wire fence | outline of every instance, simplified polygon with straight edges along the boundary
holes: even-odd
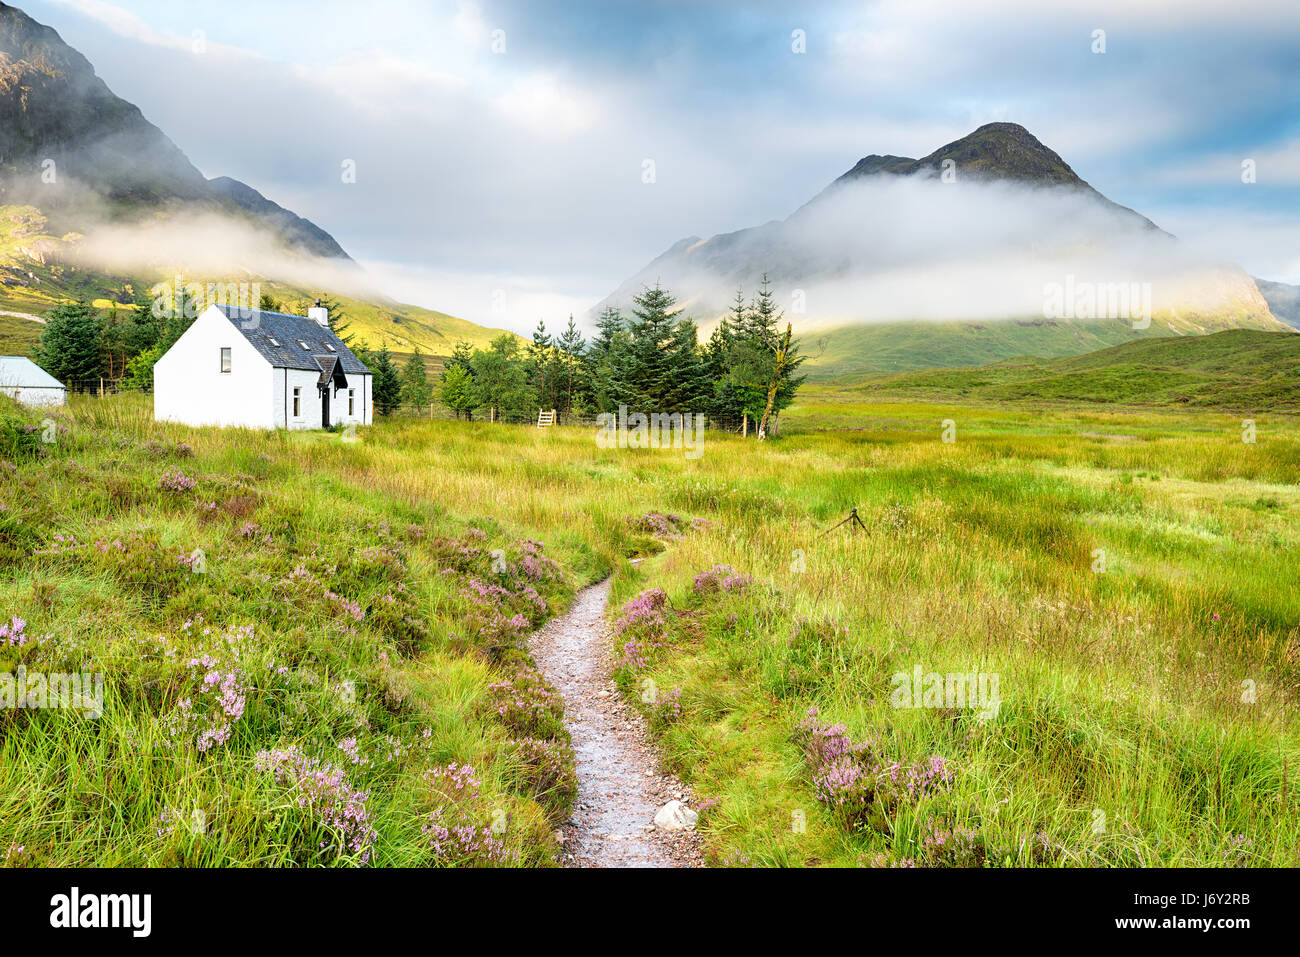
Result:
[[[403,417],[450,421],[489,422],[510,425],[537,425],[542,410],[475,410],[469,413],[455,410],[434,402],[430,406],[417,409],[407,406],[400,407],[393,413]],[[72,379],[65,382],[68,393],[96,398],[126,394],[150,394],[153,390],[127,385],[125,379],[104,378]],[[704,427],[708,430],[754,435],[757,429],[756,420],[706,415]],[[597,428],[605,424],[599,420],[600,413],[579,413],[560,410],[554,410],[554,425]],[[770,428],[771,433],[776,434],[777,428]]]
[[[455,411],[435,403],[428,408],[419,410],[403,408],[396,414],[436,420],[453,420],[536,426],[543,410],[477,410],[470,414]],[[716,417],[705,415],[705,426],[707,430],[755,434],[757,429],[757,422],[750,418],[747,423],[743,418]],[[563,426],[598,428],[605,424],[599,418],[600,413],[566,413],[561,410],[555,410],[554,424]]]
[[[129,388],[124,384],[125,380],[108,378],[95,378],[91,379],[67,379],[64,384],[69,394],[85,395],[94,397],[113,395],[128,391],[139,392],[143,390]]]

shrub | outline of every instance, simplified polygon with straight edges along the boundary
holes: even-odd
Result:
[[[508,862],[509,856],[502,841],[495,836],[492,824],[486,823],[486,808],[481,806],[481,783],[471,766],[453,763],[425,771],[424,778],[434,799],[441,803],[428,816],[421,829],[426,838],[433,864],[458,867],[500,865]],[[504,819],[495,816],[493,823],[499,820],[504,824]]]
[[[520,790],[542,804],[553,826],[560,824],[568,819],[579,788],[573,750],[567,740],[544,740],[537,738],[522,738],[511,741],[517,752],[521,773]]]
[[[514,736],[549,739],[566,735],[563,723],[563,702],[558,692],[548,684],[536,668],[522,667],[511,678],[493,683],[489,687],[491,706],[502,723]]]
[[[695,576],[692,590],[695,595],[704,595],[712,593],[727,593],[744,590],[752,582],[752,578],[740,574],[731,565],[717,564]]]

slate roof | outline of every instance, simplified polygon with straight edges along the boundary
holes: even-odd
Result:
[[[320,359],[331,345],[338,357],[338,365],[346,374],[372,374],[369,370],[332,331],[309,318],[265,311],[242,309],[237,306],[216,306],[273,367],[323,372]],[[306,350],[300,343],[306,343]]]
[[[62,384],[28,357],[0,356],[0,387],[39,388],[65,388]]]

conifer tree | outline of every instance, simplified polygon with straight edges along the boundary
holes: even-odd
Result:
[[[532,336],[532,343],[528,345],[527,350],[530,383],[534,389],[540,406],[548,409],[554,407],[554,382],[551,375],[554,364],[552,355],[554,344],[552,336],[546,332],[544,321],[539,319],[538,325]]]
[[[657,283],[653,288],[647,288],[634,299],[634,322],[631,329],[630,361],[625,383],[630,403],[634,403],[644,411],[664,411],[674,389],[673,374],[670,366],[673,339],[680,310],[673,309],[675,298]]]
[[[402,401],[401,390],[401,378],[385,342],[378,352],[368,355],[364,361],[374,374],[374,380],[372,386],[373,399],[375,407],[381,414],[386,416],[399,409]]]
[[[742,289],[738,289],[731,312],[723,314],[703,350],[704,373],[711,386],[709,413],[712,417],[727,421],[738,420],[743,412],[741,399],[730,376],[738,329],[742,327],[746,319],[747,309]]]
[[[597,411],[614,411],[621,402],[628,401],[626,386],[631,341],[624,318],[616,307],[606,307],[597,322],[598,333],[588,347],[586,358],[589,372],[592,401]]]
[[[33,351],[35,361],[51,375],[66,385],[75,380],[98,378],[102,368],[101,345],[101,330],[88,302],[84,301],[60,304],[48,313],[39,344]]]
[[[463,368],[472,375],[471,361],[474,349],[472,342],[461,340],[455,344],[452,354],[447,361],[443,370],[442,377],[444,378],[449,370],[458,366]]]
[[[582,398],[587,388],[587,373],[585,357],[587,346],[584,338],[576,327],[573,317],[571,313],[567,327],[557,341],[557,349],[560,365],[559,378],[557,384],[566,418],[572,415],[576,402],[581,406]]]
[[[417,411],[425,409],[432,401],[432,389],[429,383],[423,358],[417,346],[415,351],[406,362],[401,373],[401,397],[404,404]]]
[[[336,299],[322,297],[318,301],[328,312],[328,327],[343,344],[352,348],[356,336],[349,331],[351,327],[351,323],[347,316],[346,312]]]

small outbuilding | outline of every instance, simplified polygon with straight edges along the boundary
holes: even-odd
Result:
[[[28,406],[60,406],[65,404],[67,393],[66,387],[28,357],[0,356],[0,393]]]

